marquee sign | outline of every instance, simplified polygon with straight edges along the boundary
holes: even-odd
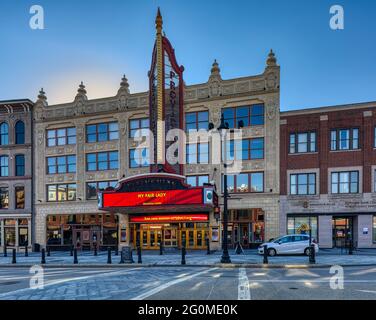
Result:
[[[208,215],[206,214],[179,214],[177,215],[158,215],[144,216],[140,216],[130,217],[130,222],[137,223],[157,223],[178,222],[193,222],[208,221]]]
[[[135,207],[146,206],[169,205],[192,205],[213,204],[213,192],[212,188],[192,188],[185,190],[164,190],[156,191],[134,192],[105,192],[101,194],[99,205],[100,208],[104,208],[109,207],[113,208],[118,207]]]

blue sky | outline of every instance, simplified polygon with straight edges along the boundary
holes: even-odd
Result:
[[[0,0],[0,100],[22,98],[35,100],[40,87],[45,88],[50,104],[72,101],[81,80],[86,84],[89,98],[95,98],[116,95],[123,72],[129,80],[131,93],[148,90],[147,72],[149,68],[155,33],[154,23],[157,6],[161,7],[165,32],[175,48],[178,62],[185,67],[184,77],[187,84],[207,82],[213,60],[217,58],[224,79],[263,73],[268,52],[273,47],[281,68],[281,110],[296,109],[376,100],[376,1],[372,0],[284,0],[257,1],[253,0],[86,0]],[[329,8],[335,4],[343,5],[345,12],[345,30],[332,31],[329,26]],[[35,4],[42,5],[45,12],[45,30],[32,30],[29,26],[29,8]]]

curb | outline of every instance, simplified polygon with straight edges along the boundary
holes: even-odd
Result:
[[[200,268],[220,268],[224,269],[243,268],[268,269],[299,269],[322,268],[329,268],[335,265],[339,265],[343,267],[376,267],[376,263],[370,264],[293,264],[289,265],[283,264],[257,264],[239,263],[223,264],[219,263],[215,264],[188,264],[184,265],[178,264],[136,264],[138,263],[130,264],[61,264],[45,264],[43,265],[35,263],[37,264],[14,264],[16,265],[8,264],[0,265],[0,269],[5,268],[31,268],[32,266],[39,265],[45,268],[78,268],[96,268],[100,269],[111,268],[172,268],[193,268],[191,267]]]

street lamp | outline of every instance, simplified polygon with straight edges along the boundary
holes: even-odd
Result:
[[[223,253],[221,259],[221,263],[231,263],[231,261],[228,250],[228,201],[227,178],[227,159],[226,140],[225,138],[226,134],[226,130],[229,130],[228,124],[225,124],[224,119],[224,115],[222,112],[220,125],[217,130],[221,133],[221,140],[224,144],[223,149],[224,147],[224,173],[223,178],[224,184],[223,189],[224,187],[224,205],[223,222],[224,230],[223,249]]]

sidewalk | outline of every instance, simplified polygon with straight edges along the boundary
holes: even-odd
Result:
[[[244,254],[236,255],[231,249],[230,254],[232,265],[221,265],[220,262],[222,252],[218,251],[207,256],[206,251],[197,251],[187,252],[186,261],[186,266],[233,266],[264,267],[263,262],[263,257],[257,254],[256,250],[247,250]],[[94,256],[92,252],[78,252],[78,264],[73,265],[73,258],[69,252],[51,252],[51,257],[46,256],[46,266],[55,267],[107,267],[112,266],[117,267],[121,266],[128,267],[129,265],[120,265],[120,254],[117,256],[112,252],[112,265],[107,264],[107,252],[98,252],[98,256]],[[336,250],[322,249],[316,257],[316,262],[315,267],[321,267],[335,265],[349,266],[368,265],[376,265],[376,250],[365,250],[355,251],[353,255],[343,254],[338,253]],[[148,267],[157,266],[181,266],[181,255],[179,252],[159,254],[159,251],[143,251],[142,256],[142,265],[137,263],[138,257],[134,250],[133,255],[134,263],[131,267],[142,266]],[[12,264],[12,255],[9,251],[8,257],[4,257],[2,252],[0,255],[0,267],[26,267],[41,263],[41,253],[29,253],[29,257],[25,257],[23,253],[18,253],[16,265]],[[310,264],[308,257],[299,255],[293,256],[283,256],[269,257],[269,267],[305,267]]]

